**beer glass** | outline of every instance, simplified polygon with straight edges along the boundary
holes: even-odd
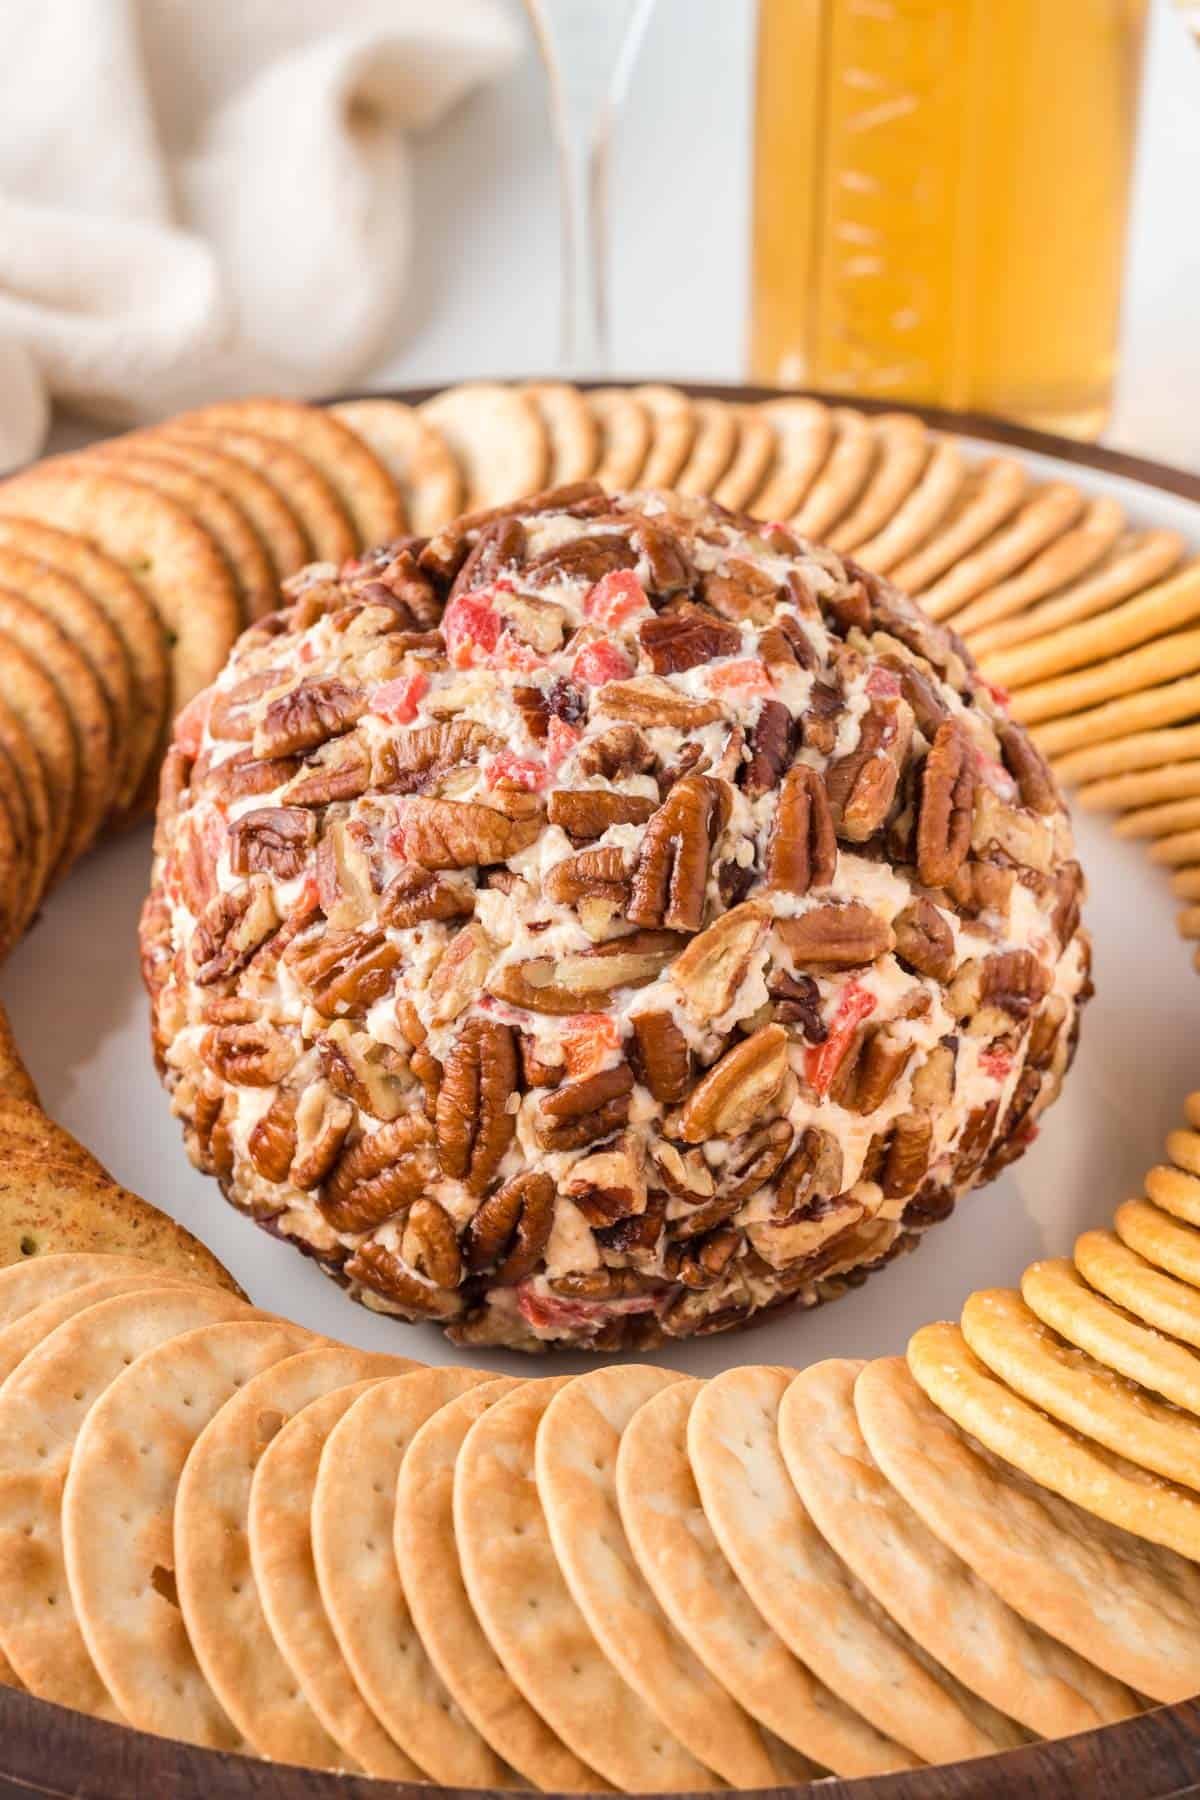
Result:
[[[1077,437],[1095,437],[1106,423],[1113,378],[1146,0],[759,0],[750,361],[756,379],[997,414]]]

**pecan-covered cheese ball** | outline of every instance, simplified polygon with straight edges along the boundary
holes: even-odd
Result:
[[[218,683],[182,714],[163,776],[153,885],[142,928],[157,1054],[192,1156],[239,1208],[305,1251],[372,1309],[443,1323],[458,1343],[615,1349],[732,1327],[788,1299],[807,1307],[859,1281],[1026,1147],[1069,1062],[1089,975],[1080,872],[1065,811],[1047,767],[956,641],[885,582],[790,532],[671,495],[608,496],[583,483],[294,580],[287,608],[244,633]]]

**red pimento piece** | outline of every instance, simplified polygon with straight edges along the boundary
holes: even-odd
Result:
[[[636,575],[631,570],[618,570],[607,573],[591,587],[584,599],[583,608],[585,616],[608,628],[622,624],[637,613],[650,609],[647,595]]]
[[[877,1002],[875,996],[856,982],[850,982],[843,992],[829,1027],[828,1036],[823,1044],[805,1050],[805,1072],[807,1080],[821,1098],[826,1096],[839,1067],[848,1044],[857,1028],[875,1009]]]
[[[877,666],[869,673],[866,684],[866,691],[871,697],[890,698],[898,697],[902,691],[900,677],[892,670]]]
[[[542,761],[518,756],[511,751],[502,751],[495,756],[488,768],[486,777],[489,788],[495,788],[502,783],[510,787],[518,787],[530,792],[540,791],[547,783],[549,771]]]
[[[480,662],[496,649],[503,626],[503,619],[485,597],[488,589],[460,596],[450,602],[443,616],[441,628],[449,659],[454,667],[464,669]]]
[[[609,682],[629,679],[633,672],[633,665],[623,651],[608,640],[601,639],[585,645],[576,656],[571,671],[573,679],[593,687],[599,687]]]
[[[506,629],[502,633],[494,653],[489,660],[492,666],[520,672],[530,672],[547,666],[548,659],[523,642],[510,630]]]
[[[215,695],[215,687],[210,686],[194,696],[181,710],[175,719],[173,733],[175,745],[187,756],[193,760],[199,756],[211,706]]]
[[[518,1308],[522,1315],[535,1329],[562,1328],[592,1328],[599,1330],[609,1318],[657,1310],[659,1302],[654,1295],[646,1295],[619,1301],[586,1301],[562,1299],[552,1295],[536,1293],[527,1281],[517,1288]]]
[[[546,750],[546,762],[551,773],[555,773],[562,762],[570,753],[579,741],[580,732],[556,715],[551,715],[547,727]]]
[[[707,672],[707,686],[710,692],[733,690],[746,695],[758,693],[769,694],[774,689],[771,677],[766,665],[760,659],[752,658],[711,666]]]
[[[1012,1067],[1012,1053],[1004,1046],[994,1045],[982,1051],[979,1057],[979,1067],[994,1080],[1001,1083],[1008,1077]]]
[[[396,723],[410,723],[415,719],[420,701],[429,686],[429,676],[423,672],[419,671],[410,676],[397,678],[380,686],[376,691],[371,702],[371,711]]]
[[[619,1049],[620,1035],[615,1021],[608,1014],[582,1014],[569,1017],[564,1023],[562,1038],[564,1059],[568,1073],[573,1078],[578,1079],[594,1073],[607,1063],[611,1055]]]
[[[981,686],[989,693],[996,705],[1006,712],[1010,709],[1011,702],[1011,694],[1006,688],[991,681],[980,675],[978,679]]]

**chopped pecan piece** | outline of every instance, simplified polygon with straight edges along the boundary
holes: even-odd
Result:
[[[602,1010],[611,1005],[620,988],[641,987],[653,981],[671,959],[680,944],[678,934],[662,931],[639,931],[595,945],[591,950],[503,965],[488,974],[485,985],[489,993],[518,1007],[558,1015]]]
[[[263,1087],[276,1085],[286,1077],[296,1062],[298,1050],[292,1037],[271,1025],[259,1022],[214,1027],[205,1032],[200,1044],[200,1056],[213,1072],[232,1085]]]
[[[727,1196],[739,1205],[776,1176],[792,1148],[794,1133],[788,1121],[781,1118],[772,1120],[751,1130],[733,1147],[723,1170],[723,1185]]]
[[[626,853],[617,847],[604,847],[581,852],[554,865],[546,876],[544,890],[549,898],[559,904],[573,905],[585,897],[604,898],[621,905],[627,901],[629,892]]]
[[[600,1268],[589,1270],[572,1272],[548,1281],[548,1285],[553,1293],[564,1298],[583,1300],[632,1299],[655,1293],[661,1288],[661,1282],[652,1275],[645,1274],[632,1268]]]
[[[644,1213],[647,1197],[645,1176],[635,1145],[626,1137],[613,1145],[583,1157],[570,1167],[564,1179],[563,1192],[576,1206],[588,1224],[594,1228],[610,1226],[622,1219]]]
[[[861,900],[817,905],[794,917],[782,917],[775,920],[775,926],[795,963],[802,968],[847,969],[864,966],[890,951],[895,939],[889,924]]]
[[[932,1143],[933,1123],[930,1115],[916,1112],[899,1116],[893,1127],[880,1177],[880,1185],[886,1199],[894,1199],[915,1193],[924,1179],[928,1168]]]
[[[585,841],[601,836],[612,824],[644,824],[656,810],[654,801],[646,796],[626,794],[602,789],[555,789],[548,795],[547,818],[551,824],[561,826],[574,840]]]
[[[1056,899],[1052,919],[1052,925],[1060,951],[1065,949],[1079,928],[1085,885],[1082,867],[1077,861],[1071,860],[1060,864],[1055,876]]]
[[[577,537],[540,553],[529,564],[526,577],[532,585],[543,586],[565,581],[585,581],[592,585],[608,573],[635,568],[638,558],[628,533],[607,532],[602,535]]]
[[[364,1012],[387,992],[400,961],[400,951],[378,930],[328,931],[316,940],[299,940],[288,948],[283,957],[317,1009],[328,1018],[347,1011]]]
[[[667,680],[656,676],[642,676],[623,681],[610,681],[597,690],[594,703],[598,711],[634,724],[651,727],[672,726],[684,731],[691,731],[722,717],[723,709],[718,700],[694,698],[671,686]]]
[[[926,1111],[949,1107],[956,1089],[958,1038],[953,1033],[942,1039],[915,1071],[912,1080],[911,1089],[914,1105]]]
[[[449,1214],[437,1201],[429,1197],[421,1197],[414,1202],[405,1220],[401,1243],[401,1252],[405,1265],[440,1289],[449,1290],[457,1287],[462,1275],[462,1262],[456,1231]]]
[[[272,689],[288,679],[287,672],[280,668],[268,668],[246,678],[231,688],[219,688],[214,692],[208,712],[208,731],[214,739],[249,743],[255,735],[256,703]]]
[[[828,1036],[828,1028],[821,1015],[821,995],[816,981],[809,975],[793,976],[782,970],[777,970],[770,975],[768,991],[772,1003],[771,1018],[779,1023],[798,1025],[806,1041],[813,1045],[825,1042]]]
[[[973,918],[985,912],[994,912],[1007,916],[1016,879],[1016,870],[993,862],[967,859],[946,886],[946,891],[956,908],[966,917]]]
[[[351,730],[368,708],[368,695],[363,687],[329,676],[302,683],[288,692],[269,701],[252,738],[254,755],[267,758],[302,753],[313,749]]]
[[[689,1013],[703,1024],[726,1013],[755,959],[763,951],[770,920],[759,905],[749,900],[717,918],[709,927],[691,940],[676,958],[672,971],[672,979]]]
[[[534,842],[541,828],[541,815],[516,820],[495,809],[475,803],[410,796],[401,801],[393,841],[407,860],[429,871],[447,870],[503,863]]]
[[[686,931],[698,931],[702,921],[709,864],[713,844],[722,827],[728,803],[726,784],[705,776],[687,776],[678,782],[647,825],[632,880],[628,917],[637,924]]]
[[[1033,1018],[1026,1054],[1027,1066],[1040,1070],[1050,1067],[1060,1040],[1068,1009],[1066,1000],[1061,996],[1051,996]]]
[[[307,1192],[324,1182],[342,1151],[355,1114],[350,1102],[333,1091],[325,1081],[308,1083],[301,1096],[295,1117],[296,1144],[289,1174],[291,1184]]]
[[[739,1136],[767,1112],[780,1091],[788,1070],[788,1034],[780,1024],[768,1024],[727,1051],[694,1089],[679,1116],[679,1134],[686,1143],[699,1143],[711,1136]]]
[[[894,924],[895,952],[900,961],[917,972],[943,982],[949,981],[954,972],[955,956],[954,938],[950,925],[931,900],[918,896],[897,917]]]
[[[403,869],[388,884],[379,900],[379,917],[385,925],[403,929],[431,920],[448,921],[470,917],[474,910],[476,892],[472,886],[423,870]]]
[[[516,1037],[511,1027],[479,1015],[467,1020],[445,1060],[436,1111],[437,1149],[444,1174],[462,1180],[472,1194],[483,1194],[514,1136],[516,1120],[513,1100],[520,1094]]]
[[[628,1117],[630,1096],[634,1083],[633,1072],[627,1063],[622,1063],[581,1079],[565,1083],[542,1100],[535,1129],[538,1140],[544,1149],[556,1151],[578,1149],[609,1135],[625,1123]]]
[[[404,629],[425,631],[433,628],[439,623],[441,604],[433,580],[420,568],[413,550],[406,547],[398,551],[366,586],[364,597],[387,604],[397,613],[399,623]]]
[[[521,1060],[522,1080],[524,1088],[553,1087],[560,1085],[564,1075],[564,1061],[560,1050],[554,1060],[544,1060],[541,1047],[534,1035],[522,1032],[519,1036],[519,1048]]]
[[[813,683],[809,697],[809,703],[801,717],[800,725],[801,739],[804,746],[826,756],[832,756],[836,745],[840,719],[844,708],[843,698],[837,688],[827,682],[818,680]]]
[[[838,835],[852,842],[865,842],[887,821],[910,747],[914,717],[908,704],[899,697],[883,696],[874,698],[861,722],[859,741],[856,748],[831,762],[825,783]]]
[[[458,1296],[427,1282],[406,1267],[400,1256],[375,1240],[366,1240],[344,1264],[343,1274],[403,1311],[423,1317],[443,1319],[453,1316],[459,1309]]]
[[[860,579],[851,579],[847,584],[837,589],[825,598],[825,607],[835,629],[846,635],[855,630],[868,631],[872,621],[870,598],[866,583]]]
[[[301,872],[316,841],[316,820],[311,812],[299,807],[273,806],[254,809],[241,815],[230,827],[230,868],[236,874],[270,872],[283,881],[291,880]]]
[[[342,816],[339,808],[338,814],[326,813],[315,864],[317,891],[322,911],[336,930],[349,930],[364,924],[375,908],[376,898],[370,835],[362,821]]]
[[[917,871],[923,884],[933,887],[944,886],[952,880],[963,863],[971,845],[975,785],[972,750],[961,728],[954,721],[940,725],[921,773],[917,839]]]
[[[285,789],[282,798],[288,805],[316,807],[353,800],[366,792],[371,780],[370,756],[366,743],[356,730],[341,738],[331,740],[304,763]]]
[[[316,1201],[323,1215],[337,1231],[351,1233],[368,1231],[418,1199],[436,1178],[436,1164],[431,1150],[432,1130],[424,1116],[414,1113],[386,1124],[342,1153],[325,1181]]]
[[[913,711],[917,727],[931,744],[934,740],[938,731],[951,717],[949,709],[941,698],[933,680],[913,662],[910,655],[894,652],[882,654],[878,659],[880,666],[890,670],[898,676],[902,695]]]
[[[981,977],[981,992],[984,999],[1019,1021],[1026,1019],[1045,997],[1050,987],[1050,974],[1031,950],[1015,950],[998,953],[984,960]]]
[[[741,1246],[741,1234],[733,1230],[717,1228],[690,1241],[670,1244],[667,1248],[665,1259],[666,1273],[689,1289],[700,1290],[710,1287],[719,1280]]]
[[[293,1089],[279,1088],[266,1111],[258,1119],[247,1137],[247,1153],[257,1172],[266,1180],[281,1183],[288,1179],[297,1141],[296,1115],[299,1096]]]
[[[375,745],[372,775],[376,788],[388,792],[415,793],[434,785],[449,772],[475,764],[483,751],[496,747],[495,736],[475,721],[457,718],[393,734]]]
[[[512,699],[519,709],[530,736],[539,744],[546,741],[551,713],[546,695],[541,688],[530,685],[520,685],[512,689]]]
[[[192,937],[190,950],[195,982],[201,987],[231,976],[243,969],[258,948],[278,926],[279,919],[269,882],[259,875],[243,888],[217,895],[207,904],[197,921]]]
[[[830,1200],[841,1192],[843,1179],[843,1155],[840,1142],[833,1134],[816,1127],[809,1127],[801,1135],[798,1145],[780,1173],[774,1207],[775,1218],[784,1222],[812,1216],[820,1202]]]
[[[837,864],[837,845],[832,813],[824,782],[817,770],[803,763],[790,768],[783,782],[767,856],[767,885],[800,895],[833,883]]]
[[[464,1242],[468,1269],[475,1274],[491,1269],[493,1283],[502,1286],[515,1285],[533,1273],[543,1257],[553,1223],[556,1191],[552,1179],[545,1173],[529,1171],[516,1176],[482,1201],[468,1226]]]
[[[741,558],[731,557],[726,560],[723,573],[709,573],[702,578],[701,591],[705,603],[723,617],[737,623],[747,622],[759,625],[769,625],[773,618],[776,605],[784,596],[779,585],[773,577],[754,563]]]
[[[997,727],[1004,764],[1016,782],[1022,803],[1036,813],[1046,815],[1055,813],[1060,805],[1054,778],[1047,763],[1025,732],[1012,722]]]
[[[429,982],[429,993],[433,1006],[433,1017],[436,1023],[447,1023],[453,1020],[476,998],[488,975],[496,949],[477,920],[459,928],[452,938],[435,966]]]
[[[475,542],[459,567],[450,591],[450,600],[466,592],[490,585],[504,570],[517,566],[524,558],[526,540],[525,528],[517,518],[510,514],[496,519],[480,528]]]
[[[287,789],[304,766],[297,758],[256,759],[250,750],[246,748],[208,770],[195,784],[202,793],[213,795],[226,804],[242,799],[285,789],[282,797],[286,802],[290,798]]]
[[[408,1060],[404,1052],[377,1040],[364,1031],[356,1030],[345,1021],[338,1021],[316,1042],[322,1070],[331,1087],[354,1103],[364,1114],[386,1121],[395,1119],[412,1105],[411,1082],[407,1079]]]
[[[696,574],[677,532],[661,522],[642,515],[637,532],[650,576],[650,587],[656,596],[667,596],[690,590],[695,584]]]
[[[961,1132],[955,1149],[954,1180],[957,1185],[964,1185],[973,1179],[983,1162],[992,1139],[998,1113],[999,1099],[995,1098],[971,1111]]]
[[[640,730],[630,725],[618,725],[600,733],[583,744],[579,752],[579,768],[585,776],[601,776],[609,780],[616,780],[635,773],[650,773],[656,764],[655,753]]]
[[[987,861],[998,851],[1020,867],[1042,874],[1049,874],[1053,871],[1055,855],[1054,833],[1051,822],[1026,810],[1010,806],[983,783],[976,784],[971,844],[977,855]]]
[[[706,608],[689,605],[646,619],[639,628],[639,640],[651,663],[656,675],[667,675],[684,671],[710,662],[718,658],[737,656],[742,648],[740,631],[716,618]]]
[[[914,1045],[901,1039],[887,1024],[861,1028],[852,1040],[830,1084],[830,1098],[846,1109],[864,1115],[874,1112],[890,1095],[912,1057]]]
[[[750,758],[741,771],[741,786],[748,797],[754,799],[776,788],[792,759],[795,731],[792,715],[781,702],[765,698],[750,737]]]
[[[657,1100],[665,1104],[678,1104],[684,1099],[691,1081],[691,1058],[686,1039],[669,1011],[656,1010],[634,1014],[632,1020],[634,1037],[631,1051],[638,1076]]]

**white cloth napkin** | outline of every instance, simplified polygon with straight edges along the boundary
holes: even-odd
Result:
[[[204,399],[260,389],[298,394],[338,388],[368,368],[397,319],[413,245],[411,174],[406,135],[432,125],[473,86],[505,70],[520,46],[511,9],[499,0],[1,0],[0,28],[0,469],[34,456],[45,436],[52,397],[110,421],[149,419]]]

